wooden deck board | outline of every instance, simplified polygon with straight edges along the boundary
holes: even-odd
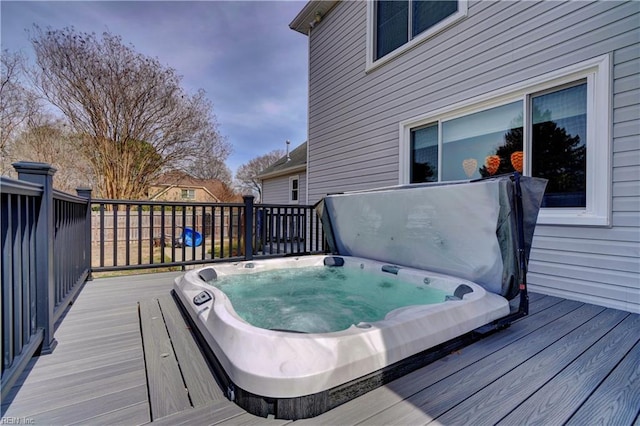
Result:
[[[517,423],[536,424],[544,421],[559,424],[566,422],[573,414],[605,379],[636,342],[640,328],[640,316],[634,315],[628,315],[623,321],[610,331],[606,338],[602,338],[581,355],[574,361],[509,414],[499,423],[506,426]]]
[[[143,342],[152,419],[161,418],[191,407],[188,394],[177,362],[175,353],[163,319],[162,313],[156,299],[139,302],[141,328],[143,336]]]
[[[215,425],[223,426],[280,426],[293,423],[289,420],[273,419],[267,419],[260,417],[248,413],[244,413],[240,415],[220,422],[216,422]]]
[[[71,423],[94,424],[90,419],[95,419],[95,423],[99,422],[98,418],[104,418],[104,423],[115,424],[115,422],[108,422],[106,418],[121,418],[120,410],[124,410],[133,418],[138,418],[141,424],[148,420],[148,406],[145,386],[137,386],[130,388],[120,389],[115,392],[97,395],[95,397],[76,400],[69,400],[75,402],[60,407],[33,415],[27,417],[36,425],[42,424],[49,425],[58,425]],[[128,419],[124,424],[131,424]]]
[[[153,426],[163,426],[196,425],[200,426],[211,425],[226,421],[247,413],[236,405],[226,400],[220,400],[207,405],[198,407],[168,416],[153,422]],[[262,420],[267,419],[258,418]]]
[[[87,364],[84,368],[79,369],[75,366],[68,368],[49,369],[48,374],[30,375],[23,381],[23,386],[31,386],[36,387],[40,390],[47,389],[55,393],[57,389],[62,388],[66,390],[71,389],[75,386],[79,386],[85,383],[99,383],[99,381],[110,377],[125,377],[135,373],[139,373],[144,367],[144,361],[141,357],[136,359],[130,358],[116,360],[108,365],[95,364],[91,366]]]
[[[149,420],[148,401],[141,402],[115,409],[115,410],[96,415],[87,419],[83,418],[81,421],[69,424],[72,425],[85,426],[89,424],[93,426],[133,425],[145,424]]]
[[[640,316],[549,296],[531,294],[531,314],[507,328],[317,417],[291,423],[336,425],[371,424],[425,424],[433,421],[444,424],[529,424],[594,424],[631,425],[640,422],[640,337],[637,332]],[[74,304],[65,314],[56,333],[59,344],[52,354],[34,358],[2,406],[3,417],[31,419],[35,424],[142,424],[152,421],[137,303],[159,299],[156,304],[174,348],[189,345],[190,333],[169,297],[174,278],[181,273],[158,273],[138,276],[103,278],[87,283]],[[172,425],[254,424],[279,426],[290,422],[263,418],[249,414],[223,397],[219,388],[217,393],[205,395],[197,408],[192,402],[161,419],[156,409],[153,423]],[[182,356],[176,348],[174,362],[197,371],[204,361],[200,353],[190,346]],[[211,386],[211,382],[200,383],[194,374],[186,386],[195,401],[195,388]]]
[[[30,391],[18,401],[12,402],[12,408],[17,410],[28,409],[34,414],[40,413],[64,407],[70,403],[75,403],[80,401],[91,400],[111,393],[116,389],[128,389],[133,388],[144,380],[144,372],[139,368],[132,371],[116,375],[114,374],[94,380],[89,379],[76,381],[72,384],[65,387],[63,392],[59,391],[60,387],[56,386],[54,381],[36,383],[31,386],[24,385],[23,387]]]
[[[531,333],[525,338],[514,342],[502,350],[497,351],[483,358],[469,367],[462,368],[446,378],[437,382],[388,409],[376,417],[376,421],[381,423],[422,424],[428,423],[443,414],[510,371],[517,366],[570,332],[578,326],[601,312],[604,308],[591,305],[584,305],[579,308]],[[475,344],[483,347],[486,341],[482,340]]]
[[[627,314],[620,311],[606,310],[554,343],[500,377],[437,418],[442,424],[460,424],[493,425],[511,412],[514,407],[519,405],[575,360],[582,353],[590,347],[625,318]],[[574,410],[579,407],[574,406]]]
[[[87,313],[73,323],[66,324],[64,330],[56,334],[56,339],[60,340],[64,339],[70,342],[77,340],[81,340],[87,337],[87,330],[92,330],[98,336],[102,336],[119,335],[123,331],[130,329],[134,329],[133,322],[138,318],[138,313],[134,307],[130,306],[125,310],[120,310],[116,311],[117,317],[113,318],[106,316],[113,311],[104,311],[100,316],[105,315],[105,320],[97,322],[92,321],[91,313]]]
[[[46,357],[34,358],[33,364],[18,378],[18,383],[36,383],[41,381],[72,374],[77,375],[83,372],[97,369],[110,370],[112,366],[116,366],[123,362],[133,364],[138,368],[144,364],[141,349],[136,347],[130,347],[126,349],[118,352],[109,352],[91,357],[83,357],[79,359],[64,359],[59,362],[41,362],[40,360]],[[35,368],[38,374],[31,374]]]
[[[602,384],[581,407],[569,421],[568,425],[601,424],[618,425],[631,424],[640,417],[640,342],[638,342],[638,328],[636,328],[636,343],[633,348],[618,365]]]
[[[158,299],[173,346],[180,369],[188,390],[191,404],[196,407],[207,404],[213,401],[226,399],[210,368],[183,318],[171,294],[158,298]]]

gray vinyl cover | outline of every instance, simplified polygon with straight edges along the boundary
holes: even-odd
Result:
[[[519,260],[519,252],[515,184],[513,177],[507,176],[479,181],[401,186],[326,196],[316,207],[321,218],[330,249],[335,254],[367,258],[397,265],[438,272],[470,280],[482,286],[487,290],[510,299],[517,295],[520,282],[524,279],[536,221],[546,183],[544,179],[520,177],[523,210],[524,266]]]

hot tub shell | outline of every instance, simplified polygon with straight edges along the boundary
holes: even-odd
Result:
[[[188,272],[175,281],[175,293],[210,351],[212,360],[223,377],[228,397],[250,412],[258,415],[292,419],[314,416],[432,360],[426,352],[455,348],[450,342],[469,340],[470,333],[488,324],[503,327],[513,317],[508,300],[520,292],[526,303],[525,266],[544,184],[537,180],[528,180],[524,197],[516,196],[521,185],[508,178],[475,183],[413,187],[401,192],[397,188],[326,197],[319,209],[333,255],[273,259],[221,264]],[[205,282],[225,274],[251,274],[270,269],[292,269],[307,266],[360,268],[406,280],[419,285],[427,282],[446,291],[453,299],[430,305],[409,306],[391,311],[380,321],[356,324],[343,331],[328,333],[298,333],[258,328],[239,318],[226,294]],[[465,212],[474,213],[464,224],[460,224]],[[517,206],[524,199],[526,208]]]
[[[190,271],[176,281],[176,292],[231,380],[246,391],[272,398],[290,398],[322,392],[348,382],[475,329],[509,313],[509,303],[505,298],[488,292],[472,282],[408,268],[399,268],[393,276],[422,286],[425,277],[429,277],[437,287],[452,295],[451,300],[442,303],[404,307],[389,312],[384,320],[368,323],[360,323],[342,331],[327,333],[300,333],[262,329],[251,325],[238,316],[227,296],[220,290],[207,284],[200,278],[201,270]],[[334,256],[307,256],[287,259],[277,259],[221,265],[214,268],[217,275],[258,272],[270,269],[291,269],[309,266],[323,266],[326,259],[334,260]],[[354,267],[382,274],[383,263],[360,258],[338,257],[344,260],[344,268]],[[473,291],[458,299],[453,295],[459,285],[468,285]],[[211,300],[199,305],[194,302],[203,291],[212,295]]]

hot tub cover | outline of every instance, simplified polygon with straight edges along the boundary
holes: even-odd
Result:
[[[397,186],[372,190],[330,195],[319,202],[316,209],[321,218],[330,250],[336,254],[360,257],[457,276],[477,283],[489,291],[510,299],[516,296],[526,268],[522,263],[520,256],[524,256],[525,266],[528,261],[535,225],[547,180],[514,175],[474,181]],[[522,221],[517,220],[519,208],[518,185],[522,194]]]

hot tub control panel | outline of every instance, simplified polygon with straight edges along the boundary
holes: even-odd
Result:
[[[193,298],[193,303],[197,306],[201,305],[211,300],[212,296],[207,292],[206,291],[202,291]]]

